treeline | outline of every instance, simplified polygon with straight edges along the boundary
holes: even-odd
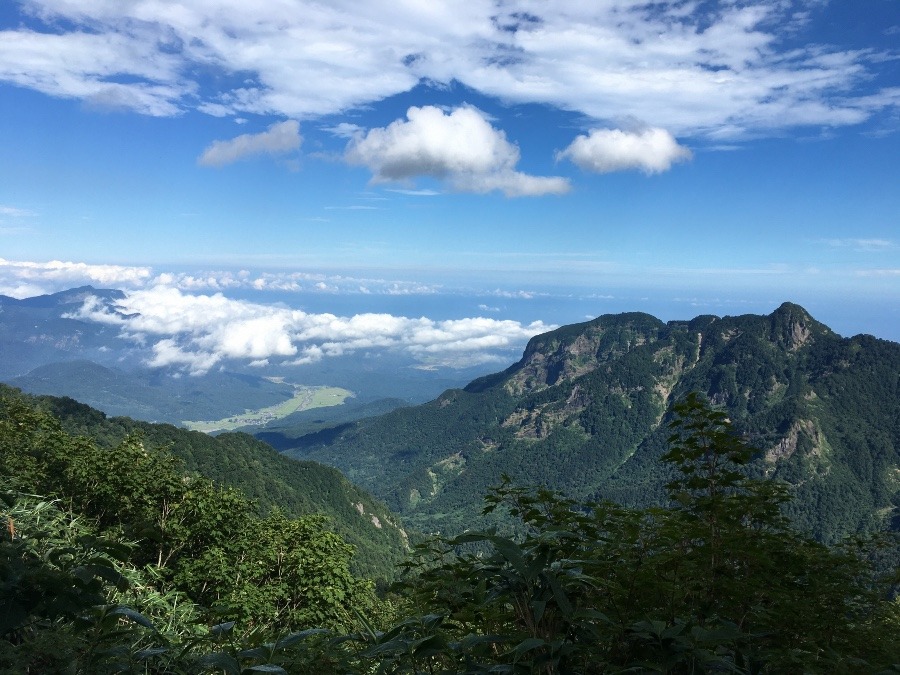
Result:
[[[754,451],[731,431],[725,415],[693,395],[676,407],[664,462],[673,478],[667,485],[670,507],[641,509],[567,499],[549,490],[524,490],[506,482],[488,493],[485,510],[517,523],[515,538],[483,530],[424,543],[409,560],[402,579],[383,598],[350,571],[352,549],[316,516],[290,518],[277,508],[262,516],[241,492],[186,473],[180,459],[132,434],[112,448],[66,433],[54,417],[17,397],[4,397],[0,417],[0,522],[0,673],[311,673],[353,675],[376,673],[887,673],[900,671],[900,605],[894,598],[898,576],[877,574],[879,556],[891,553],[891,540],[856,541],[830,548],[795,531],[781,514],[788,495],[780,483],[751,477],[745,469]]]
[[[321,514],[329,518],[330,526],[357,551],[351,563],[355,574],[379,580],[392,580],[397,564],[403,560],[408,549],[406,535],[387,508],[347,480],[339,471],[315,462],[295,461],[276,452],[269,445],[243,433],[226,433],[214,437],[165,424],[153,424],[124,417],[112,417],[67,397],[30,397],[18,395],[20,399],[43,410],[59,421],[62,430],[73,436],[88,438],[100,448],[113,451],[129,437],[140,438],[145,446],[167,451],[180,461],[186,473],[207,477],[219,485],[237,489],[252,501],[261,516],[277,507],[290,516]],[[16,391],[0,386],[0,396],[15,397]],[[382,527],[373,525],[373,516]]]

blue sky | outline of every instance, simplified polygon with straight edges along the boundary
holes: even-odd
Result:
[[[664,319],[769,311],[785,300],[798,302],[843,335],[864,332],[900,341],[900,4],[896,0],[724,2],[542,2],[524,0],[313,2],[307,0],[249,3],[237,0],[27,0],[2,3],[0,13],[0,293],[21,297],[84,283],[125,288],[137,298],[214,295],[263,305],[280,302],[344,316],[387,309],[374,298],[405,295],[404,315],[441,320],[479,318],[515,321],[520,334],[605,311],[647,310]],[[454,293],[485,297],[470,306],[441,302]],[[544,303],[507,305],[489,298],[544,298]],[[302,353],[295,326],[282,352]],[[554,296],[565,300],[572,314],[552,313]],[[177,326],[172,334],[185,351],[193,344]]]

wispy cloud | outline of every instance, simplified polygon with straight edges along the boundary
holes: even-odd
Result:
[[[896,269],[877,269],[859,270],[856,272],[857,276],[866,277],[877,277],[900,278],[900,269],[894,268]]]
[[[299,149],[302,141],[299,131],[299,123],[293,119],[271,125],[266,131],[255,134],[243,134],[229,140],[217,140],[205,149],[198,159],[198,164],[203,166],[220,167],[251,157],[263,155],[282,155]]]
[[[704,3],[667,0],[660,2],[540,3],[518,0],[506,2],[436,0],[402,7],[388,0],[351,4],[340,2],[245,3],[238,0],[217,0],[173,6],[157,2],[63,2],[56,0],[28,0],[20,5],[31,15],[25,25],[0,32],[0,79],[54,96],[79,99],[98,106],[125,107],[148,115],[177,115],[192,107],[216,115],[274,114],[299,119],[342,113],[408,91],[423,81],[444,85],[455,82],[507,101],[546,104],[581,113],[593,120],[635,119],[677,135],[720,140],[773,133],[800,125],[832,127],[863,122],[883,105],[898,105],[879,86],[874,63],[884,56],[873,50],[841,49],[803,40],[813,13],[821,11],[821,0]],[[349,122],[333,125],[334,132],[349,138],[358,131]]]
[[[37,213],[31,210],[5,205],[0,205],[0,217],[21,218],[37,216]]]
[[[821,239],[821,243],[833,248],[851,249],[858,252],[879,252],[897,249],[897,244],[890,240],[875,238],[837,238],[835,239]]]
[[[152,367],[173,367],[194,374],[202,374],[227,361],[262,362],[300,365],[364,350],[396,350],[423,362],[454,367],[484,362],[519,350],[530,337],[554,327],[538,321],[525,325],[520,322],[477,317],[442,321],[372,313],[343,316],[307,313],[299,310],[229,299],[222,295],[187,294],[167,285],[130,292],[113,313],[96,298],[89,298],[75,316],[82,320],[98,322],[119,327],[124,337],[150,345],[147,362]]]
[[[392,188],[387,191],[410,196],[436,196],[441,194],[440,191],[429,189],[408,189]]]

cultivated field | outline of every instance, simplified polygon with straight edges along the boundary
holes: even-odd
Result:
[[[349,390],[336,387],[295,385],[294,394],[292,398],[279,404],[256,410],[247,410],[243,413],[218,420],[190,421],[182,421],[183,426],[189,429],[209,433],[219,431],[228,431],[247,426],[261,426],[271,421],[283,418],[293,413],[314,408],[340,405],[349,397],[353,395]]]

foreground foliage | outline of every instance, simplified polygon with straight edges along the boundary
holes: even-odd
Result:
[[[186,475],[180,462],[165,449],[146,447],[139,436],[129,436],[114,449],[105,449],[84,438],[68,436],[55,419],[16,396],[0,399],[0,495],[4,500],[0,549],[0,672],[54,672],[57,658],[81,672],[117,671],[135,659],[179,660],[204,650],[194,642],[218,639],[210,624],[237,625],[245,633],[259,636],[308,625],[337,630],[350,630],[353,617],[349,607],[372,614],[377,606],[373,584],[350,573],[351,549],[320,515],[289,518],[276,509],[261,517],[251,502],[236,489],[218,487],[206,478]]]
[[[667,460],[680,476],[668,485],[673,506],[669,509],[629,510],[610,503],[582,505],[545,490],[527,491],[505,484],[488,496],[486,512],[503,507],[524,526],[526,535],[519,541],[483,531],[435,542],[421,551],[408,590],[425,618],[396,627],[373,653],[390,654],[391,672],[613,673],[618,672],[771,672],[874,673],[900,660],[900,606],[888,600],[889,587],[876,579],[858,550],[833,550],[794,532],[780,513],[787,492],[776,483],[748,478],[741,470],[754,452],[732,433],[723,414],[712,410],[696,396],[689,396],[677,409]],[[457,554],[460,545],[486,544],[488,553]]]
[[[502,511],[517,524],[516,537],[483,530],[420,545],[389,601],[376,601],[367,585],[347,572],[348,547],[314,519],[290,519],[278,512],[260,519],[243,496],[197,479],[186,481],[168,457],[149,452],[134,438],[111,454],[65,436],[49,419],[29,410],[7,410],[0,423],[5,529],[0,539],[0,602],[7,611],[0,625],[0,672],[297,673],[347,674],[392,673],[900,673],[900,607],[891,595],[896,578],[879,578],[871,563],[875,542],[830,548],[794,531],[782,515],[788,494],[775,482],[750,478],[744,467],[755,452],[733,433],[724,415],[693,394],[676,406],[666,461],[673,469],[669,508],[630,509],[611,503],[580,503],[548,490],[516,488],[507,480],[487,495],[485,513]],[[53,501],[32,495],[39,491],[56,496]]]

